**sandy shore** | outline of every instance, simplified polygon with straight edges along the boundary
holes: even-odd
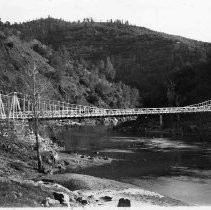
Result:
[[[80,203],[89,206],[108,206],[117,207],[120,199],[128,199],[132,207],[138,207],[142,205],[153,206],[186,206],[187,204],[181,202],[161,195],[157,193],[148,191],[143,189],[141,189],[134,185],[120,182],[108,179],[104,179],[86,175],[80,174],[69,173],[65,174],[62,174],[46,176],[41,178],[42,181],[47,182],[56,183],[60,184],[75,193],[74,196],[76,196],[72,200],[75,205],[74,200],[78,201],[80,207]]]
[[[111,163],[112,159],[104,156],[100,156],[100,154],[89,155],[74,153],[69,154],[65,153],[59,153],[59,162],[65,162],[66,166],[63,169],[63,174],[61,171],[57,174],[44,176],[40,177],[39,180],[52,183],[57,183],[63,186],[71,191],[75,193],[72,205],[80,205],[81,204],[87,206],[108,206],[117,207],[120,199],[128,199],[132,207],[139,207],[140,205],[155,206],[185,206],[189,205],[180,201],[166,197],[157,193],[148,191],[131,184],[116,181],[108,179],[100,178],[83,174],[71,173],[65,173],[65,168],[70,168],[75,170],[98,166]]]

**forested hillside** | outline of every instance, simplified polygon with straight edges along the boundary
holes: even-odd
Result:
[[[35,65],[39,73],[37,76],[39,86],[42,90],[42,97],[74,103],[86,105],[92,105],[102,107],[121,108],[141,106],[141,99],[139,95],[139,91],[135,88],[130,87],[121,82],[114,82],[115,71],[109,58],[107,58],[105,63],[88,64],[81,56],[77,58],[72,56],[63,45],[57,48],[42,43],[36,39],[30,39],[26,40],[21,37],[22,33],[8,24],[1,24],[0,43],[0,78],[1,82],[0,87],[1,93],[6,94],[13,91],[21,92],[26,94],[30,94],[32,80],[31,73]]]
[[[33,50],[40,59],[45,59],[46,67],[50,71],[43,73],[53,87],[57,96],[65,100],[69,100],[73,103],[87,103],[97,105],[113,107],[129,107],[140,106],[142,102],[146,106],[176,106],[199,102],[211,98],[211,56],[211,45],[210,44],[157,32],[141,27],[132,26],[127,22],[124,23],[118,20],[105,22],[95,22],[91,19],[86,19],[82,22],[68,22],[61,20],[50,18],[44,19],[40,19],[20,24],[1,23],[1,29],[7,37],[12,34],[17,36]]]

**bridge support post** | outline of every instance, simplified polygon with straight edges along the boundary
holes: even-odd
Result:
[[[0,114],[2,119],[6,118],[6,116],[4,106],[1,95],[0,93]]]
[[[160,127],[163,128],[163,115],[161,115],[163,114],[159,115],[160,121]]]
[[[16,115],[17,113],[21,113],[22,116],[22,114],[20,106],[19,100],[17,96],[17,92],[14,92],[14,95],[13,95],[11,104],[9,114],[9,118],[15,119],[17,117]]]

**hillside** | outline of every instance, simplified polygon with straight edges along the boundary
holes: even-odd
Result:
[[[3,25],[0,30],[2,30],[0,37],[0,78],[1,82],[0,87],[1,93],[6,94],[15,91],[27,94],[32,94],[32,71],[35,66],[38,71],[37,78],[37,87],[43,97],[50,99],[65,101],[72,103],[87,105],[93,105],[103,107],[110,107],[114,108],[123,107],[129,107],[140,106],[139,94],[137,89],[129,87],[121,82],[117,83],[106,78],[107,75],[106,72],[98,72],[96,68],[94,67],[87,69],[86,64],[83,60],[74,58],[71,57],[66,49],[62,48],[58,50],[54,50],[35,39],[29,41],[21,40],[17,30],[13,31],[8,25]],[[100,69],[104,70],[111,71],[112,67],[108,60],[107,64]]]
[[[93,72],[111,82],[118,82],[120,81],[138,89],[143,100],[144,106],[156,106],[179,105],[194,103],[204,100],[210,99],[211,82],[210,58],[211,46],[210,44],[153,31],[142,27],[132,26],[127,23],[122,23],[120,20],[107,22],[95,22],[91,19],[86,19],[82,22],[67,22],[62,20],[54,19],[50,18],[36,20],[20,24],[8,25],[9,30],[18,31],[20,38],[28,42],[34,39],[36,39],[49,46],[55,51],[61,51],[61,48],[74,61],[78,61],[85,67],[88,72]],[[44,52],[34,49],[36,51],[48,60],[48,64],[52,66],[48,55]],[[83,79],[82,83],[87,83]],[[114,100],[109,99],[110,103]]]

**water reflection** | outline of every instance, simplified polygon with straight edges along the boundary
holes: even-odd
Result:
[[[67,150],[80,150],[84,152],[98,151],[116,159],[111,164],[94,168],[78,171],[80,173],[84,173],[96,176],[126,181],[138,185],[147,189],[155,191],[171,197],[195,204],[206,205],[211,205],[211,146],[209,142],[191,138],[183,139],[153,137],[127,136],[123,135],[120,133],[111,132],[103,128],[75,128],[77,129],[64,130],[59,137],[65,141],[65,146]]]

